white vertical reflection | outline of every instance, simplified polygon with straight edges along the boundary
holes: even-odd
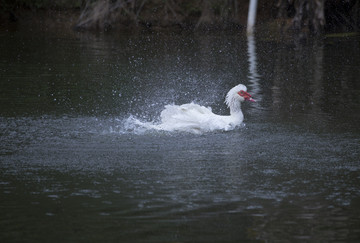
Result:
[[[252,34],[247,36],[248,49],[248,53],[249,71],[249,76],[248,76],[250,84],[248,85],[250,88],[249,90],[252,95],[257,102],[260,102],[262,98],[261,95],[261,91],[259,83],[260,77],[257,70],[256,44],[255,39],[255,38]]]

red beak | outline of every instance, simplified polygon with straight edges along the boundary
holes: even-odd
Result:
[[[250,94],[245,91],[242,90],[237,93],[244,98],[244,99],[252,102],[256,102],[252,97]]]

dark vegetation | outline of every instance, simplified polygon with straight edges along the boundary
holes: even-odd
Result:
[[[76,30],[98,30],[103,31],[128,28],[128,29],[139,28],[175,28],[192,30],[227,29],[239,29],[246,26],[247,15],[249,0],[0,0],[0,13],[2,22],[12,22],[23,21],[24,13],[30,13],[35,17],[47,11],[55,11],[59,13],[72,13],[76,20],[72,24]],[[258,9],[257,25],[275,26],[282,31],[295,31],[316,34],[326,31],[334,32],[359,31],[360,25],[360,0],[259,0]]]

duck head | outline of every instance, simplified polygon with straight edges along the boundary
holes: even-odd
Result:
[[[226,97],[225,102],[230,109],[230,113],[235,113],[241,111],[241,102],[248,101],[255,102],[255,101],[252,97],[247,91],[247,87],[245,85],[241,84],[239,84],[231,89],[227,94]]]
[[[247,101],[256,102],[249,93],[243,90],[240,90],[238,93],[239,96],[243,97],[245,101]]]

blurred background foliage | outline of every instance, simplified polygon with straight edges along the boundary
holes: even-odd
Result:
[[[29,0],[0,0],[0,4],[2,12],[11,11],[13,11],[17,9],[31,9],[33,10],[40,9],[59,8],[57,9],[76,8],[80,8],[82,5],[84,1],[82,0]]]
[[[150,28],[174,27],[184,29],[239,29],[246,25],[249,0],[0,0],[0,9],[1,19],[14,22],[21,19],[21,12],[29,10],[37,14],[47,10],[65,11],[72,10],[76,16],[77,20],[73,27],[79,30],[104,30],[141,27]],[[283,31],[293,30],[318,34],[327,31],[337,32],[358,31],[360,26],[360,0],[259,0],[257,21],[259,26],[266,22],[267,29],[275,27]]]

